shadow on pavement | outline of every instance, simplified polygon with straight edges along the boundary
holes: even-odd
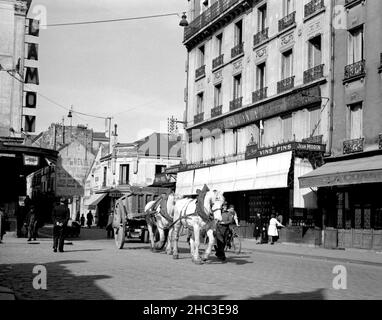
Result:
[[[318,290],[310,292],[288,293],[275,292],[273,293],[264,295],[259,297],[253,297],[248,299],[251,300],[325,300],[325,295],[324,293],[325,289],[318,289]]]
[[[88,262],[81,260],[64,260],[60,261],[42,264],[46,267],[47,281],[47,289],[36,290],[33,286],[33,280],[40,274],[33,273],[33,269],[37,264],[28,263],[16,264],[0,264],[0,270],[5,270],[0,276],[0,286],[4,286],[14,291],[17,300],[82,300],[105,299],[113,299],[110,295],[97,286],[96,281],[109,278],[111,277],[107,275],[77,275],[70,272],[65,266],[69,264],[82,263]]]
[[[65,248],[65,252],[80,252],[84,251],[88,252],[97,251],[103,251],[103,249],[88,249],[72,250],[66,250]]]
[[[187,296],[183,298],[179,299],[180,300],[221,300],[225,298],[227,296],[225,295],[214,295],[210,296],[198,295],[190,295],[192,296]]]

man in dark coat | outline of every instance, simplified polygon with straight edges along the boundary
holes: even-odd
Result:
[[[254,235],[253,235],[256,240],[257,245],[258,244],[261,244],[262,232],[262,221],[260,213],[257,213],[257,214],[254,219]],[[260,241],[259,239],[260,237]]]
[[[93,221],[93,216],[90,210],[89,211],[87,215],[87,224],[88,228],[91,228]]]
[[[28,238],[27,242],[34,240],[36,240],[37,229],[37,225],[38,221],[37,212],[35,206],[32,204],[31,203],[29,211],[27,215],[27,222]]]
[[[64,249],[64,245],[65,229],[66,227],[70,217],[70,212],[68,208],[65,203],[65,199],[61,198],[60,200],[60,204],[54,207],[52,215],[52,219],[54,224],[53,233],[53,251],[56,252],[58,247],[59,252],[64,252],[63,247]]]
[[[225,251],[225,249],[229,235],[230,230],[229,226],[233,221],[233,217],[228,210],[227,205],[228,204],[224,203],[222,209],[222,221],[216,224],[216,244],[215,249],[216,253],[215,254],[218,259],[224,261],[226,260]]]

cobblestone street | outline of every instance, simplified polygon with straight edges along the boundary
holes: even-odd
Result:
[[[81,238],[67,241],[64,253],[53,253],[51,238],[39,239],[36,244],[27,244],[26,240],[8,236],[0,246],[0,286],[12,289],[16,294],[17,299],[178,299],[366,299],[382,299],[382,256],[375,253],[376,261],[371,263],[353,262],[302,256],[295,254],[278,253],[275,245],[267,250],[268,245],[261,246],[263,251],[245,248],[241,254],[229,254],[227,262],[222,264],[212,256],[210,264],[196,265],[192,263],[187,250],[187,244],[182,240],[180,260],[175,260],[163,253],[152,253],[147,244],[136,242],[127,242],[123,250],[117,250],[113,240],[99,239],[85,240]],[[32,284],[34,275],[32,271],[35,265],[44,265],[47,269],[47,290],[34,290]],[[331,285],[335,276],[332,272],[335,265],[345,265],[347,272],[347,290],[334,290]],[[101,230],[85,230],[89,238]]]

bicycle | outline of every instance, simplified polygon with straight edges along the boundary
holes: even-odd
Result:
[[[238,233],[237,231],[238,227],[236,226],[231,228],[230,229],[230,234],[228,237],[225,249],[226,253],[227,251],[229,252],[231,251],[237,254],[240,254],[241,252],[241,238]]]

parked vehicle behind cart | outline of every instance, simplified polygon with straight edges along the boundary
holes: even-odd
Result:
[[[130,192],[117,200],[115,204],[113,224],[115,241],[117,248],[122,249],[126,240],[131,239],[139,240],[145,243],[149,243],[149,234],[146,221],[146,214],[144,210],[147,203],[157,199],[161,194],[165,194],[170,190],[166,188],[146,187],[131,187]]]

